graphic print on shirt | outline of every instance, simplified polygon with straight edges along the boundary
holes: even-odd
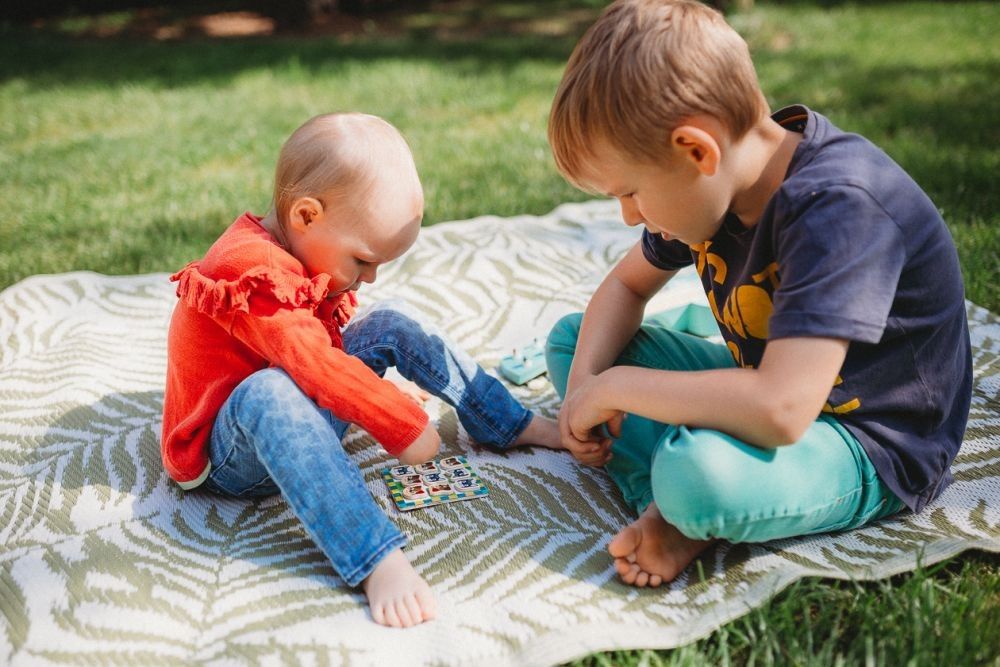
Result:
[[[706,293],[710,308],[723,333],[726,344],[737,365],[743,368],[756,368],[769,334],[768,322],[773,310],[773,293],[780,285],[780,266],[774,261],[760,271],[750,275],[750,281],[731,288],[720,307],[717,300],[715,285],[724,286],[728,273],[728,265],[723,257],[708,250],[714,241],[710,240],[690,247],[696,257],[696,269],[706,288]],[[836,406],[826,402],[821,410],[826,413],[843,414],[853,411],[861,405],[860,398],[854,397]],[[839,374],[833,385],[838,386],[844,382]],[[718,291],[725,294],[724,288]]]

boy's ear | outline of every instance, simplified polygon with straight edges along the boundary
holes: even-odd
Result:
[[[316,221],[323,212],[323,205],[318,199],[311,197],[303,197],[295,200],[290,208],[288,223],[291,228],[299,231],[303,231]]]
[[[707,176],[713,176],[717,172],[721,159],[721,149],[719,143],[713,135],[708,131],[692,124],[686,124],[678,127],[671,133],[671,146],[679,156],[690,161],[701,174]]]

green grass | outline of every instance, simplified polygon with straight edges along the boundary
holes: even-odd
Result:
[[[242,210],[265,211],[274,159],[285,136],[309,116],[331,110],[358,109],[382,115],[402,129],[413,147],[427,192],[426,224],[484,214],[545,213],[563,201],[586,199],[557,176],[545,141],[545,123],[552,94],[579,30],[595,13],[594,2],[562,0],[551,5],[523,2],[483,3],[464,13],[379,16],[357,36],[160,42],[144,39],[80,39],[58,31],[91,26],[87,19],[60,22],[52,32],[0,26],[0,198],[7,213],[0,218],[0,289],[35,273],[86,269],[117,274],[175,270],[198,256]],[[1000,6],[993,3],[886,3],[869,5],[762,4],[732,21],[749,39],[772,107],[801,101],[878,143],[914,176],[944,213],[957,244],[970,299],[1000,312],[999,139],[994,104],[1000,97],[1000,45],[992,28],[1000,23]],[[994,556],[966,555],[943,567],[866,585],[807,581],[696,644],[671,652],[628,652],[597,655],[584,664],[978,664],[998,661],[1000,569]],[[124,26],[130,16],[114,14],[103,23]]]
[[[597,654],[570,664],[581,667],[640,665],[647,666],[786,665],[957,666],[998,664],[998,639],[1000,632],[1000,572],[995,559],[979,556],[967,556],[964,561],[952,561],[879,582],[825,582],[813,579],[796,582],[773,600],[699,641],[672,651],[621,651]]]
[[[53,32],[0,29],[0,193],[9,213],[0,220],[0,288],[34,273],[86,269],[116,274],[171,270],[196,257],[239,211],[266,209],[273,161],[281,142],[303,119],[325,110],[362,109],[385,116],[410,139],[427,189],[427,224],[482,214],[544,213],[560,202],[586,198],[566,184],[554,170],[545,139],[545,123],[551,97],[582,20],[596,11],[581,1],[566,34],[488,32],[471,41],[430,39],[432,15],[409,16],[375,36],[181,41],[75,39]],[[840,126],[866,134],[911,172],[945,213],[959,249],[970,299],[1000,311],[996,282],[1000,269],[997,173],[1000,151],[992,104],[1000,91],[1000,43],[990,35],[1000,13],[991,3],[917,4],[891,3],[872,7],[763,6],[733,20],[752,44],[762,80],[773,106],[802,101],[831,116]],[[495,16],[470,13],[488,26],[517,14],[518,3],[496,3]],[[563,1],[552,12],[557,18],[573,8]],[[406,19],[422,27],[407,34]]]

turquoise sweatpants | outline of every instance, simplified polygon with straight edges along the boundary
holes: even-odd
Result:
[[[901,510],[904,504],[883,484],[859,442],[834,418],[822,414],[796,444],[772,449],[759,448],[716,430],[664,424],[630,414],[624,421],[621,436],[615,440],[607,470],[627,501],[639,514],[653,501],[666,521],[692,539],[720,538],[733,542],[759,542],[791,536],[853,528]],[[667,370],[702,370],[735,366],[727,347],[675,329],[677,316],[669,312],[647,317],[615,364]],[[583,315],[578,313],[566,316],[555,325],[548,339],[546,354],[550,378],[561,396],[565,397],[566,385]],[[721,399],[719,409],[727,409]]]

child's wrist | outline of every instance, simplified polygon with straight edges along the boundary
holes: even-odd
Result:
[[[601,407],[618,410],[622,410],[621,400],[629,388],[627,380],[628,367],[611,366],[612,367],[596,375],[598,397]]]

